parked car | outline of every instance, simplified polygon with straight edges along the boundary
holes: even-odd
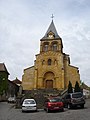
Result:
[[[83,94],[80,92],[77,92],[73,93],[68,93],[68,94],[64,96],[63,100],[64,106],[68,108],[69,109],[73,107],[76,107],[81,106],[79,107],[84,108],[85,100]]]
[[[22,104],[22,112],[29,111],[37,111],[37,105],[35,100],[33,99],[25,99]]]
[[[64,106],[62,100],[61,101],[60,97],[50,97],[45,100],[44,109],[47,113],[51,111],[57,111],[55,110],[64,111]]]
[[[16,101],[15,97],[9,97],[7,101],[9,103],[15,103]]]

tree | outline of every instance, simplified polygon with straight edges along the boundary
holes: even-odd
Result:
[[[68,88],[68,93],[73,93],[72,83],[69,81]]]
[[[76,81],[74,92],[80,92],[81,91],[78,81]]]

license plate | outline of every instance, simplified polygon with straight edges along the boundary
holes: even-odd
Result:
[[[32,107],[27,107],[27,109],[32,109]]]
[[[58,109],[60,107],[55,107],[53,108]]]

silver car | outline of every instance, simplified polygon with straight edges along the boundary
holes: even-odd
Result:
[[[22,112],[29,111],[37,111],[37,105],[35,100],[33,99],[26,99],[23,101],[22,108]]]
[[[16,101],[15,97],[9,97],[7,101],[9,103],[15,103]]]

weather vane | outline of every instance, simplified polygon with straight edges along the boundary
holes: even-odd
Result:
[[[51,17],[52,19],[52,21],[54,17],[53,13]]]

